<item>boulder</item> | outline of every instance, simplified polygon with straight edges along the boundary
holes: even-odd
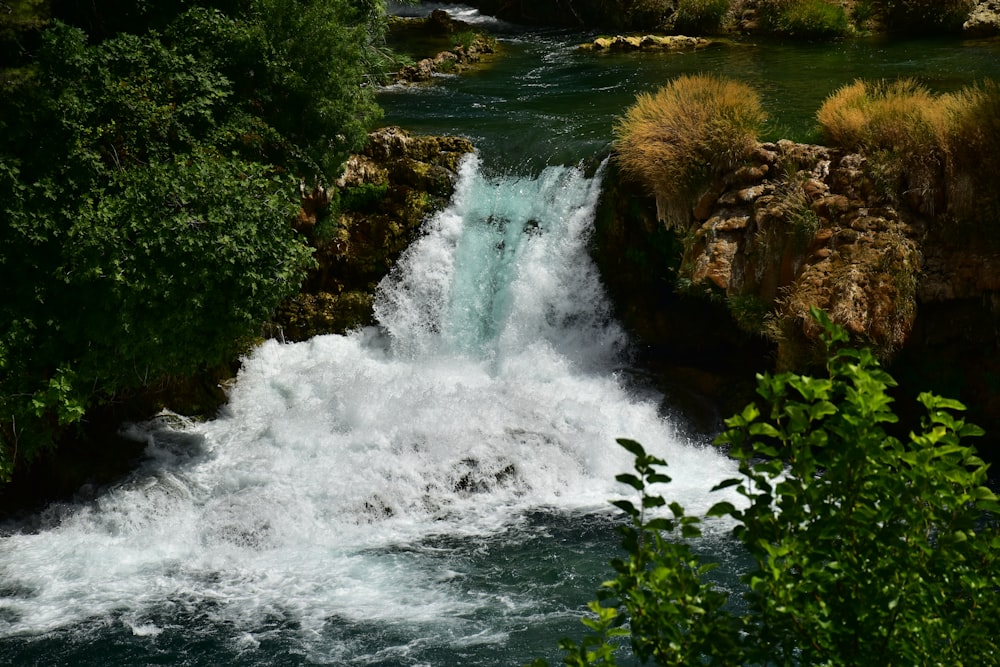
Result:
[[[678,35],[663,36],[657,35],[649,35],[635,36],[619,35],[611,37],[598,37],[594,41],[580,45],[580,50],[599,52],[648,51],[660,51],[669,52],[688,51],[705,48],[718,42],[703,38]]]
[[[973,37],[984,37],[1000,35],[1000,0],[979,0],[966,21],[963,25],[963,31],[966,36]]]

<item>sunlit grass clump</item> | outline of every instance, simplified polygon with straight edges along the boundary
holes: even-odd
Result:
[[[712,75],[689,75],[678,77],[654,94],[642,94],[615,127],[616,142],[619,164],[625,173],[646,184],[661,203],[666,205],[667,222],[686,221],[692,205],[704,187],[712,178],[735,168],[747,160],[757,145],[757,138],[764,124],[765,116],[758,94],[746,84]]]
[[[824,103],[817,114],[826,139],[837,145],[857,147],[902,150],[912,147],[932,148],[935,140],[935,127],[942,123],[942,114],[935,95],[912,78],[888,82],[856,81],[837,90]]]
[[[952,94],[936,95],[911,78],[888,82],[854,82],[839,89],[824,102],[817,115],[825,140],[831,145],[864,152],[873,162],[885,195],[909,203],[928,215],[949,213],[962,220],[978,215],[988,205],[997,208],[996,175],[1000,166],[1000,88],[995,82],[987,82]]]

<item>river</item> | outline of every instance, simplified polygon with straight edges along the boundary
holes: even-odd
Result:
[[[455,196],[448,208],[426,222],[423,234],[379,287],[376,327],[296,344],[265,343],[246,359],[227,406],[215,421],[195,424],[171,415],[127,429],[148,446],[140,469],[119,483],[3,527],[0,542],[0,663],[15,665],[519,665],[541,656],[558,663],[557,638],[583,634],[579,617],[617,552],[616,517],[606,501],[628,491],[613,481],[631,462],[613,439],[633,436],[669,462],[674,481],[663,491],[695,513],[722,499],[708,490],[736,468],[707,442],[686,434],[630,365],[629,341],[614,317],[586,248],[612,124],[633,96],[680,72],[719,71],[759,86],[776,127],[807,136],[817,104],[834,88],[859,76],[906,74],[947,90],[990,73],[999,79],[997,43],[855,43],[821,47],[743,44],[694,54],[597,56],[580,54],[574,46],[589,35],[559,31],[527,31],[497,24],[467,8],[450,9],[500,30],[504,54],[488,69],[423,85],[392,88],[380,95],[390,121],[416,131],[466,134],[480,150],[463,163]],[[698,548],[727,563],[719,583],[729,586],[740,564],[723,525],[711,524]]]

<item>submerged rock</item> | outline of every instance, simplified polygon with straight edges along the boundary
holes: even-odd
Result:
[[[644,51],[687,51],[705,48],[719,42],[704,38],[675,35],[664,36],[656,35],[628,36],[619,35],[611,37],[600,37],[589,43],[582,44],[579,50],[599,52]]]

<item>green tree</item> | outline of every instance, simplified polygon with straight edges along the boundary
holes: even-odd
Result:
[[[120,0],[107,5],[52,2],[52,20],[41,34],[38,51],[18,77],[6,78],[0,104],[0,480],[50,447],[95,404],[172,376],[184,375],[235,358],[283,298],[296,291],[311,261],[310,250],[289,224],[299,205],[299,181],[332,181],[350,151],[359,147],[379,111],[370,85],[378,73],[385,7],[374,0],[229,0],[175,3]]]
[[[996,663],[1000,618],[995,575],[1000,544],[995,515],[1000,505],[986,485],[986,466],[962,440],[982,432],[956,415],[965,408],[956,401],[922,393],[918,400],[927,410],[921,427],[902,441],[888,430],[898,422],[887,391],[895,383],[868,350],[846,347],[847,334],[816,309],[812,313],[824,327],[828,349],[827,378],[788,374],[758,376],[763,410],[752,404],[730,419],[719,441],[739,463],[741,477],[722,482],[717,489],[734,487],[747,501],[741,509],[728,502],[717,503],[707,514],[735,518],[734,535],[754,562],[745,575],[747,613],[737,614],[724,605],[726,596],[701,577],[706,570],[677,536],[666,539],[680,527],[682,538],[697,534],[697,518],[685,517],[681,506],[669,504],[674,519],[648,518],[644,514],[667,503],[648,489],[651,482],[664,481],[655,468],[664,465],[630,441],[621,441],[636,457],[636,474],[618,477],[640,491],[641,509],[617,502],[630,518],[623,543],[629,558],[599,595],[605,602],[587,622],[597,632],[580,645],[565,640],[566,665],[614,664],[613,629],[629,622],[635,655],[662,665],[974,665]]]
[[[256,151],[255,159],[284,163],[297,174],[330,182],[337,178],[349,152],[361,147],[372,124],[382,116],[374,98],[375,85],[384,74],[384,50],[380,47],[386,24],[382,2],[350,2],[346,0],[251,0],[246,14],[231,15],[209,7],[197,7],[177,18],[166,31],[176,48],[214,66],[232,85],[234,123],[229,129],[232,137],[243,141],[246,148]]]

